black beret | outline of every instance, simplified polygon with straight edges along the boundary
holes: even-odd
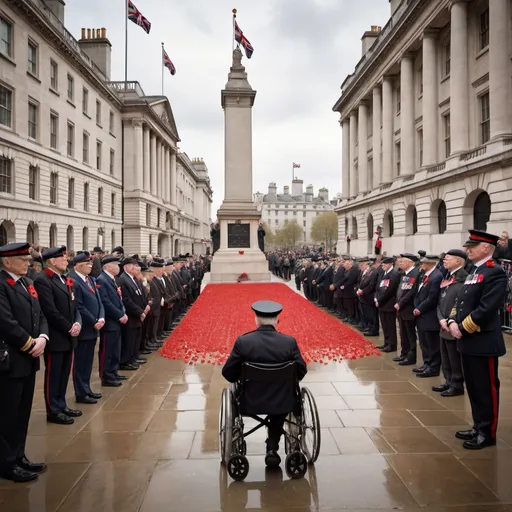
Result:
[[[399,257],[410,260],[414,262],[418,262],[419,261],[419,257],[414,254],[410,253],[404,253],[399,255],[401,256]]]
[[[383,258],[381,263],[388,264],[393,264],[395,263],[395,259],[392,257],[387,257]]]
[[[425,252],[427,251],[422,250],[418,250],[420,251],[417,251],[420,257],[425,257],[427,253]]]
[[[151,267],[158,268],[162,268],[164,267],[164,263],[160,261],[154,260],[148,265]]]
[[[355,260],[359,263],[368,263],[370,262],[370,258],[366,257],[362,257]]]
[[[117,252],[123,254],[124,254],[124,251],[123,247],[119,246],[115,247],[112,251],[113,252]]]
[[[10,243],[0,247],[0,257],[4,257],[19,256],[29,255],[30,243]]]
[[[434,264],[439,262],[440,260],[439,256],[437,255],[426,255],[419,261],[422,263],[429,263]]]
[[[98,247],[94,247],[93,252],[96,253],[102,253],[104,252],[102,248],[97,246]]]
[[[467,259],[467,255],[465,251],[460,249],[452,249],[447,252],[446,251],[446,255],[449,255],[458,257],[463,259]]]
[[[144,262],[138,262],[138,264],[140,267],[142,272],[152,272],[151,268]]]
[[[169,259],[165,262],[165,266],[169,266],[174,265],[174,261],[173,259]]]
[[[46,260],[54,258],[58,258],[66,255],[66,247],[64,246],[60,246],[62,247],[49,248],[43,251],[42,255],[42,259],[46,261]]]
[[[251,308],[258,316],[265,317],[276,317],[280,314],[283,309],[282,305],[276,302],[264,300],[258,301],[252,304]]]
[[[91,257],[89,252],[84,251],[84,252],[81,253],[76,255],[73,259],[73,264],[75,265],[79,263],[87,262],[91,262]]]
[[[128,258],[124,258],[123,263],[123,265],[133,264],[134,265],[138,265],[140,264],[138,260],[134,258],[130,257],[126,257]]]
[[[105,257],[101,260],[102,265],[103,265],[110,263],[119,263],[120,261],[120,257],[110,255]]]

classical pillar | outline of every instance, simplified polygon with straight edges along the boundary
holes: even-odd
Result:
[[[151,133],[150,140],[150,155],[151,165],[150,163],[151,171],[151,194],[156,196],[157,188],[157,165],[156,158],[157,154],[156,145],[156,137],[154,133]]]
[[[382,102],[383,107],[382,138],[382,183],[387,184],[391,183],[393,179],[393,129],[394,125],[393,106],[393,86],[392,77],[386,75],[383,80],[382,93],[383,97]]]
[[[341,124],[342,124],[342,195],[343,199],[348,199],[350,196],[350,151],[350,123],[349,119],[344,119]]]
[[[150,172],[151,174],[150,161],[150,128],[146,125],[144,126],[143,141],[144,152],[143,161],[143,188],[145,192],[150,192],[151,188],[150,184],[151,180]]]
[[[373,177],[372,182],[374,188],[379,186],[382,182],[381,171],[381,136],[382,114],[382,95],[380,86],[378,86],[373,89],[372,97],[373,123],[372,129],[373,133],[372,143],[373,151],[372,149],[373,157]]]
[[[467,150],[469,146],[469,84],[468,61],[468,7],[466,1],[452,0],[451,10],[450,71],[450,98],[451,152],[455,153]]]
[[[165,145],[164,152],[165,157],[164,160],[164,199],[167,204],[170,200],[170,158],[169,147]]]
[[[171,149],[170,162],[170,201],[172,205],[177,205],[177,201],[176,197],[177,193],[177,174],[176,155],[176,151]]]
[[[438,155],[437,149],[438,131],[438,91],[436,47],[437,39],[436,41],[437,33],[433,31],[426,31],[423,35],[422,47],[423,89],[422,107],[423,125],[423,166],[427,166],[436,164]]]
[[[143,129],[141,120],[138,119],[133,121],[134,131],[134,142],[135,146],[133,149],[135,155],[134,162],[134,175],[133,188],[136,190],[142,190],[143,162]]]
[[[491,138],[498,138],[512,133],[512,115],[511,111],[512,93],[510,70],[510,47],[509,43],[510,19],[510,0],[491,0],[489,4],[490,29],[489,34],[489,68],[490,114]]]
[[[415,155],[414,151],[415,141],[415,133],[414,126],[415,122],[414,115],[414,78],[413,59],[411,55],[406,54],[401,61],[401,78],[400,87],[401,91],[400,128],[400,174],[404,176],[413,174],[415,169]]]
[[[363,100],[359,105],[358,110],[358,167],[359,189],[359,193],[367,192],[368,188],[368,161],[367,157],[368,145],[368,104]]]
[[[356,166],[354,161],[356,157],[357,153],[356,141],[357,139],[357,112],[353,111],[350,115],[350,180],[349,178],[350,186],[350,197],[357,197],[357,179]]]

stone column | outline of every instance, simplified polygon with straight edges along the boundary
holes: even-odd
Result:
[[[156,181],[157,185],[156,196],[161,198],[162,192],[162,157],[161,159],[162,153],[162,148],[160,139],[157,138],[156,143],[156,159],[157,171],[156,169],[157,176]]]
[[[350,180],[350,197],[352,198],[357,196],[357,179],[356,168],[354,160],[357,154],[356,139],[357,141],[357,114],[355,111],[350,114]]]
[[[133,120],[134,132],[134,142],[135,146],[133,149],[135,155],[134,162],[134,179],[133,184],[135,190],[142,190],[143,166],[143,129],[141,120],[137,119],[138,120]]]
[[[156,196],[157,188],[157,165],[156,158],[157,154],[156,145],[156,137],[154,133],[151,133],[150,142],[150,155],[151,165],[150,163],[151,169],[151,194]]]
[[[373,116],[373,136],[372,140],[373,154],[373,177],[372,181],[374,189],[382,183],[381,170],[381,136],[382,114],[382,95],[380,86],[378,86],[373,89],[373,100],[372,104]]]
[[[165,145],[165,154],[164,163],[165,161],[164,170],[164,187],[165,191],[164,195],[164,199],[167,204],[170,200],[170,156],[169,147]]]
[[[422,109],[423,123],[423,166],[429,166],[437,163],[438,153],[437,149],[438,131],[438,96],[437,61],[436,42],[437,32],[431,31],[426,31],[423,35],[422,47],[423,87]]]
[[[512,92],[510,69],[510,45],[509,41],[510,21],[510,0],[491,0],[489,4],[490,32],[489,65],[490,114],[491,128],[491,138],[498,138],[512,133],[512,114],[511,110]]]
[[[170,162],[170,201],[172,205],[177,205],[177,198],[176,200],[177,192],[177,174],[176,155],[176,151],[171,149]]]
[[[393,179],[393,130],[394,126],[393,111],[393,86],[392,77],[386,75],[383,80],[382,92],[383,98],[382,102],[383,106],[382,139],[382,183],[385,184],[391,183]]]
[[[342,124],[342,195],[343,199],[348,199],[350,196],[350,123],[349,119],[344,119],[341,124]]]
[[[149,127],[145,124],[143,136],[144,139],[143,144],[144,148],[143,165],[143,188],[145,192],[150,192],[151,188],[151,180],[150,151],[150,131]]]
[[[451,11],[451,37],[450,46],[451,50],[450,95],[451,153],[455,153],[467,150],[469,147],[469,83],[468,60],[468,9],[466,1],[456,0],[452,0]]]
[[[415,145],[414,114],[414,80],[413,59],[411,55],[405,54],[401,61],[401,79],[400,86],[401,92],[400,131],[400,172],[402,176],[410,175],[414,173],[415,167],[414,149]]]
[[[367,137],[368,139],[368,104],[363,100],[359,105],[358,110],[358,169],[359,189],[359,193],[367,192],[368,188],[368,162],[367,158],[368,144]]]

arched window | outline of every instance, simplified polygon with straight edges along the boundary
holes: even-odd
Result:
[[[345,236],[348,236],[349,234],[349,223],[348,218],[345,218]]]
[[[383,236],[386,237],[392,237],[394,232],[394,221],[392,211],[388,210],[384,213],[383,226]]]
[[[26,238],[28,243],[32,244],[33,246],[38,238],[37,232],[38,230],[36,225],[31,221],[29,223],[27,227],[27,233]]]
[[[367,236],[369,240],[372,240],[374,235],[374,220],[372,214],[369,214],[367,218]]]
[[[443,200],[439,204],[437,211],[438,217],[437,221],[438,223],[438,232],[441,234],[445,233],[447,226],[447,213],[446,204]]]
[[[0,226],[0,246],[6,245],[8,242],[8,238],[7,231],[3,223]]]
[[[87,252],[89,244],[88,237],[89,237],[88,228],[86,227],[84,227],[82,233],[82,250]]]
[[[66,246],[68,251],[70,251],[74,250],[74,230],[73,226],[69,225],[67,229],[66,242]]]
[[[111,246],[112,248],[116,247],[116,236],[114,228],[111,233]]]
[[[357,219],[354,217],[352,217],[352,229],[351,238],[355,240],[356,239],[358,239],[358,226]]]
[[[52,248],[57,246],[57,228],[55,224],[53,224],[50,226],[49,235],[49,243]]]
[[[487,223],[489,222],[491,213],[491,203],[490,198],[487,192],[481,192],[476,199],[474,204],[473,211],[473,228],[477,230],[486,231],[487,227]]]
[[[99,228],[97,234],[97,246],[103,249],[104,241],[104,230],[103,228]]]
[[[408,205],[406,212],[406,235],[413,235],[417,233],[418,229],[417,224],[418,224],[417,219],[417,211],[414,205]]]

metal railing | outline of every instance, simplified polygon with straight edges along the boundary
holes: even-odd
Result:
[[[117,93],[130,93],[134,92],[140,97],[144,97],[145,94],[138,81],[130,81],[126,82],[122,81],[110,81],[112,82],[107,82],[107,86]]]

